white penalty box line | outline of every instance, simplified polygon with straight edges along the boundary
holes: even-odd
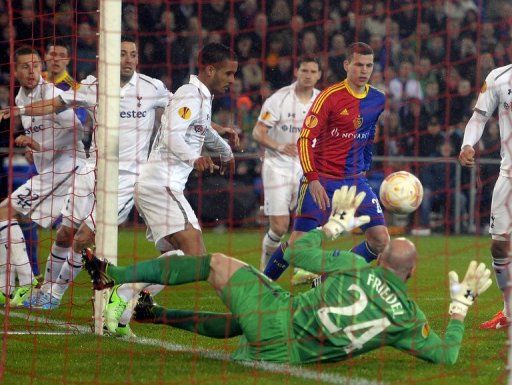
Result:
[[[256,361],[232,361],[229,354],[203,348],[195,348],[185,345],[175,344],[162,340],[151,338],[138,337],[136,338],[115,338],[116,341],[147,346],[152,346],[164,349],[173,352],[180,352],[197,355],[214,360],[223,361],[230,361],[239,365],[273,373],[280,373],[299,378],[325,382],[325,383],[351,385],[386,385],[385,382],[352,377],[348,377],[331,373],[325,373],[290,365]],[[51,325],[66,330],[60,331],[53,331],[25,330],[0,332],[0,335],[62,335],[85,334],[94,334],[89,327],[81,325],[71,324],[61,320],[50,319],[29,314],[13,312],[9,312],[9,316],[43,324]],[[0,315],[5,315],[5,310],[0,310]]]

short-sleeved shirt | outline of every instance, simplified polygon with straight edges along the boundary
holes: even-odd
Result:
[[[296,94],[296,90],[297,82],[278,90],[264,102],[258,120],[269,128],[268,133],[269,137],[281,144],[296,144],[306,115],[315,99],[320,92],[319,90],[313,89],[312,96],[306,103],[302,103]],[[290,170],[300,168],[298,156],[292,157],[272,149],[266,148],[264,161],[266,166],[272,167],[273,171],[288,174]]]
[[[168,104],[170,95],[161,81],[135,72],[129,82],[122,87],[120,91],[119,156],[119,170],[131,173],[137,174],[140,168],[147,160],[150,139],[154,124],[155,116],[155,109],[159,107],[165,108]],[[92,109],[96,108],[98,102],[97,91],[98,84],[95,76],[88,76],[76,90],[70,89],[60,96],[66,104],[74,103]]]
[[[512,139],[512,64],[506,66],[497,68],[490,72],[485,81],[481,89],[475,108],[485,113],[486,117],[490,117],[498,106],[498,111],[501,145],[501,158],[500,175],[507,177],[512,177],[512,147],[511,143]]]
[[[34,163],[39,174],[50,172],[57,172],[61,173],[70,172],[76,168],[75,160],[83,153],[83,149],[77,148],[78,144],[77,138],[82,129],[82,125],[73,110],[66,110],[56,114],[54,113],[41,116],[21,116],[21,120],[24,130],[24,134],[39,143],[42,148],[42,151],[33,151]],[[39,84],[33,89],[28,92],[22,86],[16,97],[15,102],[17,106],[27,105],[40,100],[45,100],[50,101],[64,92],[52,84],[46,82],[41,78]]]
[[[183,191],[189,175],[193,168],[194,163],[200,156],[208,131],[214,135],[218,134],[211,128],[212,101],[213,97],[206,85],[201,82],[197,76],[191,75],[189,83],[180,87],[172,97],[169,105],[163,115],[160,129],[157,135],[147,163],[142,166],[138,183],[170,187],[173,191]],[[230,148],[226,143],[225,147]]]

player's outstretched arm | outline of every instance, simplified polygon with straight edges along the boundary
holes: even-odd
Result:
[[[25,115],[30,116],[39,116],[48,115],[53,113],[57,113],[61,111],[65,108],[65,104],[61,97],[58,96],[50,100],[40,100],[32,103],[32,104],[24,106],[18,106],[4,109],[0,111],[1,119],[7,119],[7,118]]]
[[[453,364],[457,361],[464,331],[464,321],[468,308],[474,303],[474,299],[489,288],[492,282],[490,278],[490,270],[486,268],[483,263],[478,264],[476,261],[471,261],[464,279],[460,282],[457,273],[453,271],[449,272],[450,294],[452,301],[449,308],[449,312],[451,319],[449,323],[443,340],[434,332],[430,330],[425,319],[424,323],[418,322],[405,332],[395,346],[400,349],[412,354],[421,359],[436,363],[444,363]],[[422,314],[419,309],[417,313]]]

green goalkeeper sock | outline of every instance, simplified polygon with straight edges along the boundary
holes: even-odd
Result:
[[[166,309],[159,306],[155,306],[152,311],[155,316],[154,324],[164,324],[201,335],[219,339],[235,337],[243,334],[242,330],[237,320],[229,313],[200,312],[184,310]]]
[[[211,255],[195,256],[190,256],[168,255],[153,260],[141,262],[134,265],[124,267],[109,265],[106,272],[108,276],[112,278],[116,284],[139,282],[152,283],[166,285],[177,285],[191,282],[207,280],[210,272]]]

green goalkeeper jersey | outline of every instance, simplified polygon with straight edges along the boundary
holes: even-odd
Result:
[[[323,361],[337,361],[356,356],[383,346],[391,346],[414,355],[425,360],[438,363],[454,363],[457,359],[464,330],[463,322],[450,319],[444,340],[431,330],[424,314],[415,302],[408,297],[405,283],[391,271],[381,267],[373,267],[367,264],[364,259],[350,252],[322,249],[322,242],[325,238],[324,232],[314,229],[294,243],[296,244],[285,252],[285,258],[289,263],[312,272],[323,272],[328,275],[322,284],[293,298],[292,333],[293,361],[300,363]]]

